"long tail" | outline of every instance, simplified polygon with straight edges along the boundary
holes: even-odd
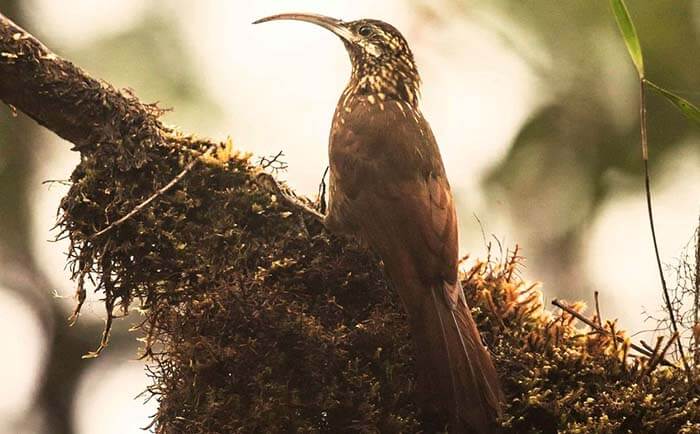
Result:
[[[438,406],[434,410],[450,412],[450,433],[499,433],[496,420],[501,414],[501,406],[504,400],[502,389],[489,353],[482,343],[480,336],[463,295],[461,284],[457,284],[431,290],[431,298],[411,317],[412,329],[417,349],[419,380],[423,382],[428,405]]]

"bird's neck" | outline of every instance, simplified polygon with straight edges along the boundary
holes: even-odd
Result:
[[[397,100],[402,101],[414,108],[418,107],[420,87],[420,79],[417,71],[413,64],[405,65],[394,62],[363,64],[353,64],[352,75],[344,93],[346,98],[362,96],[371,97],[370,100]]]

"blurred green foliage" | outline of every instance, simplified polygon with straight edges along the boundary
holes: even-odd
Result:
[[[200,85],[201,76],[197,72],[193,63],[194,56],[187,52],[188,48],[182,37],[176,18],[161,10],[155,5],[147,9],[147,13],[124,31],[101,38],[90,44],[69,52],[67,56],[95,77],[99,77],[118,87],[132,89],[144,102],[158,102],[162,108],[173,109],[165,115],[165,120],[195,131],[202,131],[218,124],[222,115],[220,108],[214,104]]]
[[[514,28],[524,28],[543,52],[531,57],[533,47],[501,30],[501,35],[530,62],[532,69],[538,74],[545,103],[531,114],[515,139],[505,159],[493,169],[485,181],[487,190],[504,192],[514,215],[518,215],[518,224],[536,232],[525,241],[528,257],[551,259],[550,268],[560,271],[561,279],[548,283],[564,288],[571,286],[580,289],[587,287],[581,268],[581,245],[599,210],[612,191],[620,190],[642,195],[643,186],[638,123],[638,84],[608,2],[524,2],[509,0],[489,1],[486,8],[508,20]],[[671,2],[629,1],[628,6],[634,18],[645,55],[646,77],[691,101],[700,95],[700,42],[698,20],[699,7],[691,1]],[[699,153],[700,131],[662,98],[650,96],[647,101],[651,172],[681,147],[691,143]],[[565,276],[580,277],[576,283],[565,284]],[[469,14],[466,2],[456,1]]]

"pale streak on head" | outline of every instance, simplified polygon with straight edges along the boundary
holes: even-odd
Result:
[[[362,45],[365,51],[369,54],[374,57],[380,57],[382,54],[382,50],[376,45],[372,43],[367,43]]]

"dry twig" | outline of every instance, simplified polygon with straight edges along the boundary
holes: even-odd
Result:
[[[694,359],[695,369],[700,368],[700,218],[699,216],[698,226],[696,230],[695,261],[694,286],[694,292],[693,319],[694,323],[693,325],[694,347]]]
[[[135,207],[128,213],[101,230],[93,234],[91,238],[96,238],[108,232],[127,221],[138,213],[156,199],[161,196],[173,187],[183,178],[189,173],[199,160],[202,157],[207,156],[216,148],[216,145],[211,145],[206,150],[201,157],[194,157],[173,179]]]
[[[599,291],[596,290],[594,293],[595,302],[596,314],[598,324],[602,329],[602,317],[600,312],[599,297]]]
[[[584,316],[575,310],[571,308],[557,299],[552,300],[552,304],[558,307],[573,316],[601,334],[609,336],[619,342],[624,342],[624,339],[618,336],[614,336],[607,330]],[[639,346],[633,343],[630,343],[630,347],[636,351],[650,358],[655,356],[654,352]],[[676,365],[664,358],[661,358],[659,362],[663,365],[671,367],[678,368]]]

